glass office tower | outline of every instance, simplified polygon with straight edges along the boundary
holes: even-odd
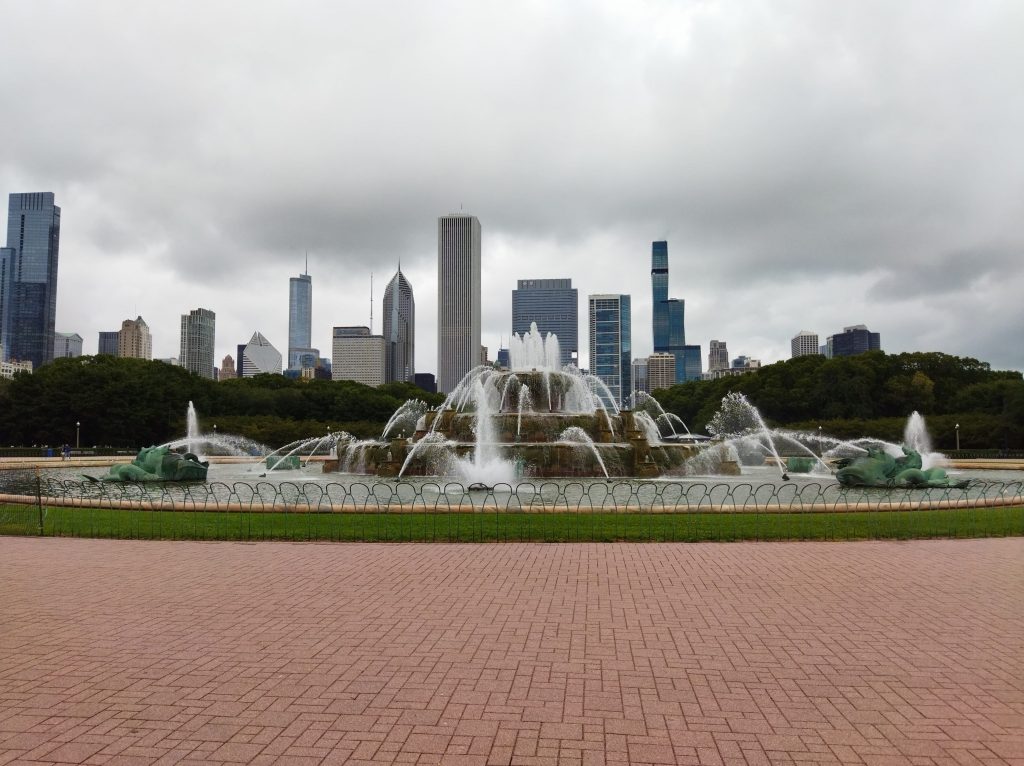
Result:
[[[616,404],[621,407],[632,392],[631,369],[631,299],[629,295],[602,294],[589,296],[589,337],[590,371],[607,385]]]
[[[685,300],[668,298],[668,254],[667,241],[653,241],[652,246],[652,300],[654,353],[672,353],[676,360],[676,382],[682,382],[693,378],[691,373],[695,368],[692,358],[692,350],[688,356],[685,338]]]
[[[53,360],[57,278],[61,210],[55,205],[53,192],[36,193],[13,193],[9,195],[7,247],[0,257],[0,270],[7,272],[4,279],[0,280],[0,340],[7,358],[33,362],[33,370]]]
[[[415,354],[415,304],[413,290],[405,275],[401,272],[400,267],[385,289],[383,301],[383,335],[385,342],[385,382],[413,382],[415,378],[414,362]]]
[[[668,298],[668,258],[667,241],[653,241],[652,246],[652,267],[651,271],[654,348],[656,353],[669,345],[670,327],[670,322],[668,314],[668,307],[664,305]]]
[[[300,369],[299,354],[311,348],[312,289],[311,276],[305,273],[289,279],[289,313],[288,336],[288,369]]]
[[[10,280],[13,269],[14,259],[14,248],[0,248],[0,362],[8,360],[10,320],[9,311],[11,298],[10,293]]]
[[[100,331],[98,335],[98,347],[97,354],[105,354],[115,356],[119,355],[119,345],[120,335],[119,331]]]
[[[531,323],[535,322],[542,336],[552,333],[558,336],[561,366],[574,362],[574,354],[578,357],[578,292],[571,284],[571,279],[530,279],[517,281],[517,288],[512,293],[512,333],[524,334],[530,331]]]

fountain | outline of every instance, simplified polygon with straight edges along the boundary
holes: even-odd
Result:
[[[595,376],[581,373],[573,364],[562,368],[557,335],[542,336],[534,323],[528,333],[513,336],[509,345],[511,372],[480,365],[468,373],[437,410],[406,404],[408,417],[393,416],[392,421],[409,423],[416,415],[415,432],[408,436],[390,422],[379,440],[363,446],[363,471],[391,477],[451,475],[467,483],[491,486],[529,477],[659,477],[677,468],[698,451],[697,445],[661,441],[657,421],[666,422],[673,433],[676,429],[659,406],[656,414],[619,408],[605,383]],[[353,470],[341,456],[325,465],[325,471]]]
[[[143,448],[132,462],[112,465],[107,476],[97,478],[86,475],[88,480],[107,482],[155,482],[178,481],[206,481],[209,462],[200,460],[196,455],[191,453],[180,454],[163,447]]]
[[[842,486],[920,488],[944,488],[948,487],[963,488],[969,485],[969,481],[955,481],[949,478],[943,469],[936,467],[924,469],[921,454],[905,445],[902,449],[903,456],[896,458],[884,449],[869,448],[866,455],[852,459],[837,471],[836,478]]]

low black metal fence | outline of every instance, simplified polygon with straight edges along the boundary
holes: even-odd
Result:
[[[156,539],[435,541],[564,540],[846,539],[1024,534],[1024,481],[973,481],[965,488],[844,488],[833,482],[750,483],[741,481],[633,482],[542,481],[480,488],[452,482],[411,481],[152,484],[85,482],[37,478],[29,493],[0,496],[0,533]]]

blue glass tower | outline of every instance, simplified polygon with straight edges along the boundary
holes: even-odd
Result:
[[[578,353],[578,290],[572,287],[571,279],[531,279],[517,281],[517,288],[512,293],[512,333],[523,334],[530,332],[531,322],[536,322],[539,332],[545,336],[550,333],[557,334],[562,366],[572,363],[574,353]]]
[[[6,358],[32,362],[34,369],[53,360],[58,257],[61,209],[55,205],[53,192],[37,193],[12,193],[9,197],[7,245],[0,257],[0,273],[4,272],[0,285],[0,339]]]
[[[652,267],[651,271],[654,345],[654,351],[658,352],[668,348],[670,341],[670,326],[669,311],[665,303],[668,299],[668,254],[667,241],[653,241],[652,246]]]
[[[591,373],[603,381],[608,387],[617,405],[622,406],[632,392],[631,367],[632,360],[631,343],[631,299],[629,295],[612,295],[589,295],[589,344]]]
[[[312,283],[310,275],[304,273],[296,277],[289,278],[289,313],[288,336],[288,354],[287,365],[289,369],[301,369],[301,362],[300,358],[303,353],[320,353],[311,347],[312,289]]]
[[[653,241],[652,246],[652,302],[654,353],[674,353],[676,360],[676,383],[700,378],[700,354],[699,347],[685,345],[685,301],[681,299],[668,298],[668,250],[667,241]]]

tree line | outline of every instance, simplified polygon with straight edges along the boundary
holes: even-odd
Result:
[[[443,395],[429,394],[408,383],[393,383],[374,388],[349,381],[295,381],[276,374],[214,382],[165,363],[100,355],[57,360],[32,374],[19,374],[12,380],[0,380],[0,446],[75,443],[76,423],[80,423],[81,445],[136,447],[165,442],[184,435],[187,403],[193,401],[203,429],[238,434],[274,446],[334,430],[345,430],[362,439],[379,434],[385,422],[404,401],[417,397],[434,407],[443,401]],[[770,424],[822,432],[842,438],[870,436],[898,441],[907,416],[915,410],[924,415],[940,450],[955,447],[955,424],[959,424],[961,448],[1024,449],[1024,379],[1019,371],[993,371],[986,362],[939,353],[869,354],[831,359],[812,355],[765,366],[755,373],[709,381],[686,382],[654,393],[664,408],[682,418],[694,433],[702,433],[727,393],[743,392]]]
[[[702,433],[728,392],[742,392],[770,424],[811,431],[817,430],[841,438],[869,436],[899,441],[907,416],[915,410],[925,416],[938,449],[953,449],[956,441],[955,425],[959,424],[961,448],[1024,448],[1024,377],[1017,371],[993,371],[986,362],[934,352],[889,354],[878,351],[847,357],[805,356],[772,364],[741,376],[679,384],[653,393],[664,408],[682,418],[692,431]]]
[[[407,399],[418,398],[433,406],[441,403],[444,397],[428,393],[409,383],[392,383],[374,388],[350,381],[296,381],[277,374],[217,382],[191,374],[183,368],[159,362],[99,355],[56,360],[32,374],[17,374],[13,380],[0,380],[0,446],[75,443],[76,423],[80,423],[81,445],[136,447],[162,443],[185,435],[187,404],[191,401],[200,417],[202,430],[238,434],[274,446],[333,430],[346,430],[360,437],[376,436],[393,412]]]

